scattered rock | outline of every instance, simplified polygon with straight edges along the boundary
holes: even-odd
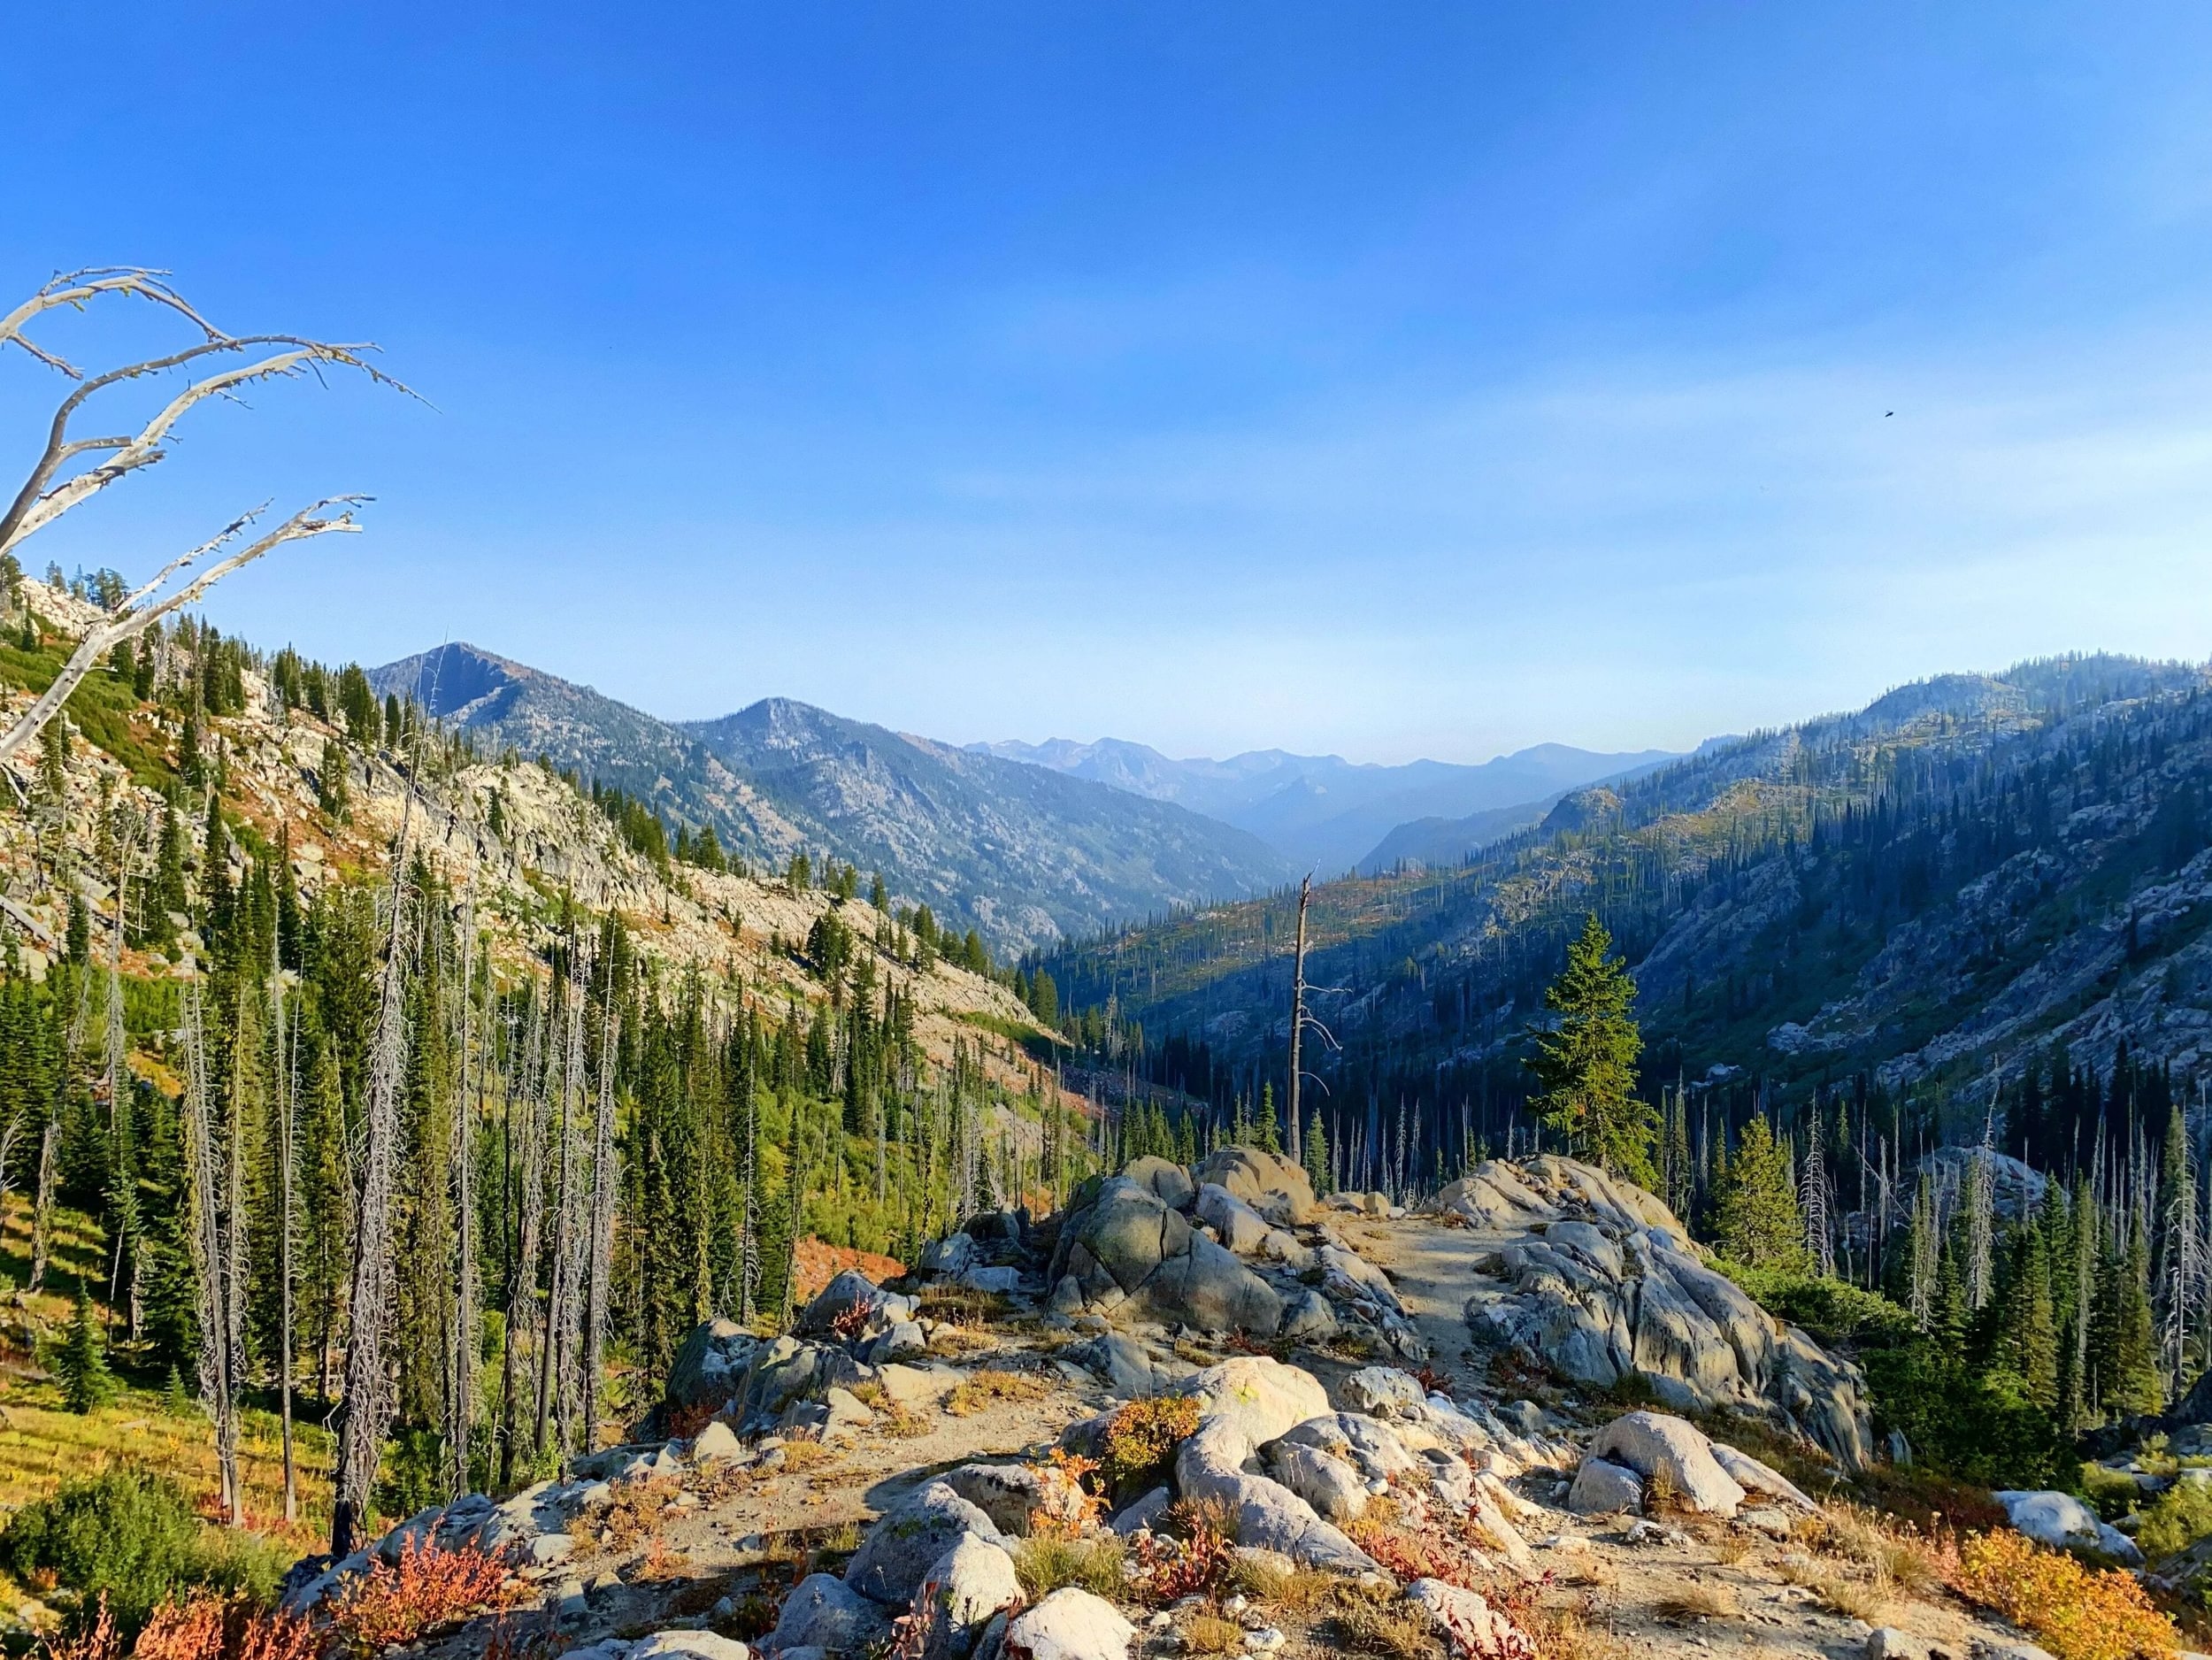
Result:
[[[1021,1589],[1012,1558],[1005,1548],[967,1532],[931,1568],[918,1595],[918,1607],[926,1610],[925,1660],[964,1660],[993,1616],[1020,1600]]]
[[[1332,1523],[1347,1523],[1363,1515],[1370,1500],[1366,1479],[1356,1469],[1334,1455],[1319,1448],[1283,1440],[1272,1444],[1270,1469],[1277,1480]]]
[[[1745,1497],[1745,1490],[1718,1464],[1707,1437],[1686,1420],[1665,1414],[1639,1410],[1612,1420],[1591,1443],[1591,1455],[1634,1469],[1647,1482],[1663,1479],[1681,1502],[1694,1510],[1732,1518]]]
[[[776,1628],[758,1645],[764,1653],[788,1656],[795,1648],[810,1647],[841,1654],[859,1653],[880,1639],[888,1631],[890,1613],[833,1575],[815,1572],[803,1579],[786,1596]]]
[[[1422,1610],[1460,1660],[1529,1651],[1528,1640],[1506,1618],[1491,1609],[1479,1594],[1437,1579],[1417,1579],[1405,1591],[1406,1599]]]
[[[747,1644],[703,1630],[671,1630],[656,1633],[643,1639],[629,1650],[628,1660],[751,1660]]]
[[[826,1287],[809,1303],[797,1319],[796,1329],[801,1335],[856,1337],[883,1327],[896,1319],[911,1318],[915,1306],[913,1299],[884,1291],[859,1271],[848,1269],[835,1275]]]
[[[1218,1149],[1193,1169],[1192,1179],[1200,1186],[1216,1184],[1276,1226],[1288,1226],[1307,1223],[1317,1210],[1310,1180],[1301,1167],[1277,1155],[1245,1145]]]
[[[1384,1418],[1413,1414],[1425,1403],[1425,1392],[1417,1380],[1402,1370],[1371,1365],[1352,1372],[1339,1385],[1339,1393],[1351,1410],[1375,1418]]]
[[[692,1461],[702,1465],[739,1458],[744,1456],[744,1449],[729,1425],[725,1420],[716,1419],[707,1424],[694,1438],[690,1451]]]
[[[1156,1156],[1145,1156],[1130,1162],[1121,1172],[1122,1176],[1151,1189],[1168,1207],[1179,1210],[1190,1210],[1197,1191],[1189,1175],[1178,1164]]]
[[[936,1562],[967,1532],[1003,1548],[1007,1541],[987,1515],[941,1480],[930,1483],[875,1523],[845,1571],[845,1584],[863,1596],[892,1606],[905,1606]]]
[[[1722,1441],[1708,1442],[1714,1459],[1727,1474],[1746,1490],[1781,1500],[1809,1512],[1817,1509],[1813,1501],[1793,1483],[1764,1463]]]
[[[1198,1188],[1194,1214],[1214,1229],[1221,1243],[1240,1257],[1250,1257],[1261,1254],[1273,1228],[1255,1210],[1217,1183],[1208,1182]]]
[[[1272,1336],[1282,1323],[1282,1301],[1276,1292],[1227,1249],[1196,1233],[1148,1187],[1119,1176],[1102,1183],[1089,1204],[1071,1212],[1062,1225],[1048,1274],[1056,1310],[1101,1312],[1118,1319],[1152,1318],[1213,1332],[1237,1331]],[[1064,1292],[1061,1281],[1071,1276],[1075,1293]]]
[[[1180,1392],[1198,1401],[1202,1415],[1226,1420],[1256,1448],[1315,1418],[1330,1413],[1326,1390],[1310,1372],[1263,1356],[1236,1357],[1197,1372],[1186,1380]]]
[[[1829,1355],[1800,1330],[1782,1327],[1735,1284],[1706,1265],[1677,1220],[1655,1197],[1587,1165],[1547,1155],[1516,1167],[1493,1160],[1448,1186],[1438,1195],[1438,1206],[1502,1239],[1490,1271],[1507,1289],[1478,1288],[1466,1303],[1465,1317],[1479,1340],[1517,1350],[1574,1382],[1601,1388],[1638,1375],[1677,1411],[1739,1410],[1766,1416],[1777,1409],[1848,1469],[1863,1468],[1870,1459],[1871,1432],[1863,1379],[1855,1368]]]
[[[939,1481],[986,1514],[1002,1535],[1025,1538],[1031,1533],[1035,1518],[1041,1517],[1064,1529],[1087,1512],[1086,1495],[1075,1479],[1052,1465],[972,1463],[941,1476]]]
[[[1879,1626],[1871,1631],[1865,1639],[1863,1648],[1864,1660],[1928,1660],[1928,1644],[1895,1626]]]
[[[1786,1541],[1792,1537],[1793,1530],[1793,1519],[1786,1511],[1772,1506],[1742,1510],[1737,1518],[1740,1525],[1778,1541]]]
[[[1643,1484],[1636,1471],[1602,1458],[1586,1458],[1577,1473],[1567,1497],[1568,1509],[1578,1514],[1592,1515],[1640,1512],[1643,1501]]]
[[[1149,1527],[1164,1513],[1173,1502],[1173,1496],[1169,1488],[1164,1486],[1152,1489],[1127,1506],[1112,1518],[1111,1528],[1115,1533],[1125,1537],[1141,1529]]]
[[[728,1319],[717,1318],[695,1326],[680,1346],[672,1360],[664,1397],[670,1407],[690,1410],[704,1407],[719,1408],[738,1395],[762,1341]]]
[[[1006,1633],[1004,1651],[1009,1660],[1125,1660],[1136,1629],[1109,1603],[1091,1593],[1074,1587],[1063,1587],[1013,1618]]]
[[[1279,1335],[1293,1341],[1320,1345],[1337,1336],[1341,1327],[1332,1307],[1321,1292],[1308,1287],[1294,1296],[1286,1308]]]
[[[1993,1495],[2005,1507],[2010,1525],[2031,1539],[2055,1549],[2080,1548],[2097,1550],[2131,1566],[2142,1565],[2144,1555],[2135,1542],[2100,1519],[2084,1502],[2070,1495],[2050,1490],[2005,1490]]]

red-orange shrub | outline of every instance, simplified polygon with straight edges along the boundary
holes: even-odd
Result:
[[[331,1603],[327,1619],[336,1647],[357,1655],[373,1655],[397,1644],[411,1642],[424,1632],[507,1602],[506,1569],[499,1560],[477,1549],[444,1549],[419,1538],[403,1545],[396,1564],[376,1561],[362,1574],[352,1576]]]

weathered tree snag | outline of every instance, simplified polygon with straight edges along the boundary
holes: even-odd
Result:
[[[65,398],[51,419],[45,442],[21,486],[0,513],[0,554],[9,554],[24,540],[119,480],[165,458],[164,444],[185,413],[211,398],[234,402],[239,389],[264,380],[319,373],[326,365],[358,370],[375,382],[406,393],[408,389],[365,361],[373,346],[337,344],[278,334],[232,337],[211,326],[153,270],[112,266],[58,276],[0,320],[0,352],[12,344],[80,385]],[[172,592],[163,593],[175,579],[235,539],[264,510],[243,514],[215,539],[169,563],[87,633],[50,688],[0,736],[0,764],[38,735],[96,662],[166,615],[198,600],[214,583],[285,542],[331,532],[357,530],[350,510],[366,497],[338,496],[319,501]],[[35,319],[58,309],[80,310],[110,294],[142,298],[188,321],[204,337],[190,347],[91,376],[31,339],[26,331]],[[73,438],[72,423],[103,391],[225,355],[248,357],[190,382],[134,433]]]

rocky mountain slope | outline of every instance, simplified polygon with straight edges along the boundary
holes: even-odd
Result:
[[[1228,1149],[1195,1169],[1141,1160],[1064,1217],[982,1216],[934,1249],[925,1272],[898,1286],[841,1275],[774,1341],[718,1322],[696,1328],[676,1361],[651,1427],[684,1429],[590,1455],[501,1503],[476,1495],[424,1510],[357,1559],[302,1565],[288,1600],[312,1616],[411,1544],[498,1553],[569,1652],[603,1660],[807,1660],[886,1650],[930,1660],[1128,1660],[1131,1656],[1389,1654],[1402,1660],[1596,1660],[1650,1651],[2049,1660],[2013,1628],[1956,1595],[1919,1535],[1850,1503],[1857,1465],[1802,1434],[1782,1398],[1792,1368],[1695,1422],[1663,1410],[1623,1410],[1492,1320],[1491,1257],[1549,1251],[1555,1259],[1534,1296],[1588,1312],[1570,1286],[1617,1251],[1679,1232],[1657,1201],[1564,1160],[1489,1168],[1442,1211],[1388,1214],[1374,1195],[1315,1200],[1297,1172],[1253,1149]],[[1148,1195],[1225,1257],[1206,1277],[1285,1269],[1284,1249],[1333,1256],[1315,1297],[1327,1319],[1260,1349],[1230,1308],[1168,1287],[1106,1306],[1071,1307],[1064,1266],[1075,1251],[1104,1241],[1120,1274],[1142,1227],[1099,1229],[1096,1213],[1132,1190]],[[1630,1364],[1647,1380],[1678,1383],[1737,1353],[1724,1334],[1662,1341],[1656,1311]],[[1376,1318],[1388,1303],[1441,1341],[1417,1374]],[[478,1653],[497,1627],[486,1617],[431,1643],[433,1655]]]
[[[552,771],[513,756],[446,765],[382,747],[357,746],[303,707],[280,708],[262,673],[246,671],[241,711],[209,718],[195,735],[203,757],[220,757],[224,806],[242,830],[271,849],[288,843],[295,881],[310,896],[330,882],[383,880],[403,813],[408,814],[410,847],[474,904],[506,961],[542,955],[557,941],[564,894],[595,912],[619,912],[642,953],[675,972],[695,969],[715,979],[734,969],[767,1008],[821,1003],[830,993],[794,947],[826,911],[838,911],[862,949],[874,954],[879,981],[913,999],[918,1040],[935,1060],[949,1059],[956,1037],[975,1048],[982,1022],[1002,1030],[1027,1027],[1030,1015],[1003,985],[936,958],[925,970],[876,945],[889,929],[867,903],[774,879],[657,864],[627,847],[606,816]],[[35,975],[63,946],[72,888],[88,900],[96,933],[106,934],[119,824],[134,819],[137,891],[142,894],[154,831],[165,810],[164,788],[178,788],[182,726],[175,713],[134,697],[125,681],[99,670],[66,707],[61,795],[29,775],[16,780],[35,811],[0,814],[0,877],[12,941]],[[63,650],[53,636],[35,653],[0,645],[0,691],[15,709],[52,677]],[[88,608],[65,592],[31,582],[21,590],[31,607],[58,634],[73,634],[88,620]],[[527,681],[465,680],[444,681],[449,697],[513,698],[526,711],[543,711]],[[122,954],[126,976],[159,978],[187,971],[158,952],[131,947]],[[346,807],[341,815],[326,811],[331,768],[342,771]],[[986,1060],[1025,1086],[1029,1071],[997,1057],[995,1043]]]
[[[504,748],[621,789],[678,824],[713,827],[726,849],[761,869],[781,869],[794,853],[828,854],[866,872],[879,872],[898,900],[926,905],[956,932],[974,926],[1002,957],[1182,904],[1262,890],[1287,878],[1289,866],[1250,836],[1173,805],[899,734],[787,700],[770,699],[718,720],[674,726],[552,675],[465,644],[453,644],[369,672],[377,692],[411,697],[495,753]]]
[[[1454,820],[1485,816],[1446,862],[1501,833],[1535,821],[1561,792],[1599,780],[1629,777],[1675,757],[1663,750],[1605,755],[1554,743],[1540,744],[1472,766],[1425,760],[1394,765],[1349,763],[1338,757],[1302,756],[1280,750],[1248,751],[1225,759],[1171,759],[1141,743],[1104,739],[1080,744],[1060,739],[1035,745],[1011,741],[975,747],[996,755],[1183,806],[1248,831],[1302,869],[1317,868],[1325,874],[1393,862],[1381,845],[1397,827],[1417,820]],[[1432,826],[1424,844],[1454,841],[1455,834]],[[1494,817],[1509,809],[1509,825]]]
[[[1343,1051],[1317,1063],[1340,1096],[1425,1103],[1432,1116],[1472,1103],[1497,1146],[1505,1112],[1525,1092],[1519,1038],[1586,914],[1601,915],[1637,977],[1646,1036],[1669,1072],[1738,1069],[1790,1095],[1860,1073],[1893,1091],[1983,1083],[2062,1044],[2078,1064],[2108,1070],[2121,1049],[2191,1073],[2212,1051],[2212,706],[2200,667],[2085,657],[2026,665],[1998,676],[1951,676],[1898,689],[1862,711],[1723,744],[1624,785],[1570,793],[1533,828],[1455,868],[1329,884],[1316,895],[1312,978]],[[1152,1034],[1206,1046],[1212,1060],[1268,1069],[1283,1049],[1291,917],[1281,900],[1227,906],[1113,935],[1047,959],[1064,997],[1079,1004],[1116,1000]]]
[[[689,723],[684,730],[788,815],[864,869],[879,868],[904,891],[955,916],[972,916],[993,942],[1025,946],[1086,932],[1094,918],[1128,918],[1274,886],[1289,877],[1289,866],[1256,838],[1178,806],[842,718],[786,699],[769,699],[714,721]]]

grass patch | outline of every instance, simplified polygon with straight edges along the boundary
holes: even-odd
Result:
[[[1016,1570],[1025,1593],[1033,1602],[1058,1589],[1072,1586],[1110,1601],[1125,1600],[1129,1591],[1125,1546],[1118,1537],[1108,1534],[1080,1541],[1037,1536],[1020,1541],[1015,1553]]]
[[[966,1418],[1000,1403],[1013,1403],[1033,1402],[1045,1398],[1052,1392],[1050,1384],[1035,1374],[986,1367],[971,1374],[947,1396],[944,1408],[951,1416]]]
[[[1352,1652],[1386,1656],[1387,1660],[1429,1660],[1444,1653],[1425,1611],[1406,1604],[1393,1587],[1379,1587],[1371,1589],[1352,1582],[1339,1589],[1329,1624],[1334,1644]]]
[[[1701,1620],[1737,1618],[1740,1614],[1732,1594],[1724,1586],[1694,1583],[1677,1593],[1663,1598],[1654,1604],[1654,1613],[1661,1619],[1679,1625]]]
[[[1201,1613],[1193,1616],[1182,1628],[1184,1652],[1198,1656],[1231,1654],[1241,1651],[1244,1629],[1233,1621],[1209,1613]]]
[[[1829,1611],[1879,1625],[1888,1607],[1887,1587],[1870,1570],[1862,1578],[1838,1565],[1811,1557],[1784,1558],[1777,1571],[1784,1581],[1810,1591],[1821,1607]]]

